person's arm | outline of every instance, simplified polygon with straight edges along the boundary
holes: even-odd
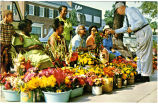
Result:
[[[124,17],[123,27],[118,29],[114,30],[114,33],[118,34],[123,33],[125,33],[127,30],[128,29],[127,24],[126,17]]]

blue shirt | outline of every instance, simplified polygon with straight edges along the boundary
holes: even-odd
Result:
[[[103,45],[109,52],[111,47],[112,48],[113,47],[112,38],[110,35],[107,40],[107,38],[103,39]]]
[[[129,22],[130,28],[132,31],[138,30],[140,28],[149,23],[147,21],[145,18],[140,12],[137,8],[133,7],[126,7],[125,11],[125,15],[127,16]],[[127,24],[126,18],[125,16],[124,22],[125,20],[124,25],[122,28],[118,29],[115,30],[115,32],[116,34],[121,33],[125,33],[127,30],[128,29]]]
[[[85,47],[85,40],[81,38],[81,36],[77,34],[71,39],[71,40],[69,47],[70,50],[70,46],[71,44],[72,50],[72,51],[76,51],[76,48],[81,47],[79,46],[84,47]]]

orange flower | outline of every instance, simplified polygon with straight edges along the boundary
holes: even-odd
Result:
[[[125,81],[127,78],[127,74],[123,74],[122,77]]]

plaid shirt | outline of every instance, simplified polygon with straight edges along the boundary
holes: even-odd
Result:
[[[4,45],[11,45],[12,37],[12,36],[15,32],[12,24],[7,24],[2,21],[0,23],[0,30],[1,28],[0,35],[0,43]]]

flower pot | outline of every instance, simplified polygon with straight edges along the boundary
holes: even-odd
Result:
[[[103,81],[104,79],[105,83],[102,87],[103,88],[103,92],[107,92],[108,93],[112,92],[113,88],[113,78],[104,78]]]
[[[91,92],[92,90],[92,86],[88,85],[87,84],[84,88],[84,91],[87,92]]]
[[[122,88],[122,78],[117,78],[116,80],[116,84],[117,88]]]
[[[123,86],[127,86],[127,80],[123,80]]]
[[[21,92],[21,102],[33,102],[33,91],[28,91],[30,92]]]
[[[92,94],[95,95],[101,95],[102,93],[102,87],[100,86],[92,86]]]
[[[13,102],[20,102],[20,95],[17,91],[7,90],[2,90],[6,101]]]
[[[134,76],[131,76],[128,80],[128,84],[130,85],[134,84]]]
[[[43,91],[45,99],[45,101],[49,103],[54,102],[68,102],[69,101],[70,93],[72,91],[67,91],[59,93],[53,92],[45,92]]]
[[[79,88],[77,88],[72,90],[70,96],[70,98],[75,98],[73,97],[81,96],[83,93],[83,87]]]

